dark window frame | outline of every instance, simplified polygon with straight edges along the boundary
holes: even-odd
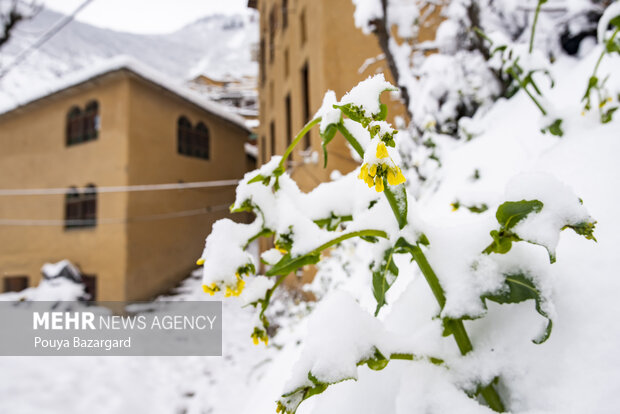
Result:
[[[65,230],[74,229],[94,228],[97,224],[97,192],[95,184],[88,184],[85,189],[81,192],[75,187],[70,187],[65,196]]]
[[[307,60],[301,68],[302,98],[302,107],[304,124],[310,120],[311,113],[310,108],[310,93],[309,64]],[[311,148],[311,135],[310,131],[304,136],[304,150]]]
[[[29,277],[26,275],[17,275],[13,276],[3,276],[3,292],[19,292],[29,287]]]
[[[283,32],[288,26],[288,0],[282,0],[281,8],[282,20],[282,26]]]
[[[85,110],[81,110],[79,106],[75,105],[71,107],[67,113],[66,120],[66,135],[65,133],[66,146],[70,146],[95,140],[98,139],[100,127],[100,107],[97,100],[90,100],[85,106]]]
[[[270,123],[270,138],[271,154],[272,156],[276,155],[276,137],[275,122],[273,119]]]
[[[186,116],[182,115],[177,119],[177,153],[181,155],[207,160],[210,160],[210,150],[211,144],[210,131],[206,123],[199,121],[194,128]]]
[[[291,95],[289,91],[285,97],[285,110],[286,142],[286,148],[289,148],[292,142],[292,110]]]

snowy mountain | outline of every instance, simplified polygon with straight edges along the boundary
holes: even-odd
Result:
[[[12,101],[37,89],[44,89],[66,75],[119,55],[128,55],[182,83],[200,74],[215,78],[226,77],[240,78],[244,76],[256,76],[257,64],[251,59],[258,40],[258,15],[249,10],[245,13],[227,16],[223,15],[207,16],[171,34],[159,35],[139,35],[104,29],[76,21],[71,22],[33,54],[9,71],[0,81],[0,102]],[[14,58],[63,17],[63,15],[43,8],[33,19],[18,26],[11,41],[0,51],[0,71],[9,65]]]

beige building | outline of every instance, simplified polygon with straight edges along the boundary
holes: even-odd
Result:
[[[14,290],[38,284],[42,264],[68,259],[85,275],[87,284],[97,300],[141,300],[150,298],[173,286],[195,266],[213,222],[228,215],[228,207],[234,200],[234,180],[241,178],[247,167],[244,147],[250,134],[242,118],[186,89],[177,87],[136,63],[116,61],[101,69],[85,75],[45,95],[0,113],[0,269],[5,289]],[[135,191],[137,186],[211,181],[205,187],[165,190]],[[61,189],[26,195],[19,189]]]

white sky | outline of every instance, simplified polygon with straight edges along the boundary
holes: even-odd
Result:
[[[137,33],[166,33],[171,32],[199,18],[209,14],[218,13],[230,14],[245,9],[247,4],[247,0],[95,0],[77,15],[76,20],[102,27],[116,30]],[[40,0],[45,7],[70,15],[84,0]]]

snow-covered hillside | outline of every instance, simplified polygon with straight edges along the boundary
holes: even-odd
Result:
[[[215,15],[205,17],[173,33],[164,35],[138,35],[99,28],[77,21],[73,21],[0,80],[0,104],[22,96],[25,90],[44,89],[66,75],[115,56],[128,55],[179,81],[184,81],[201,74],[216,78],[227,76],[235,77],[256,76],[257,64],[251,60],[258,40],[258,15],[249,9],[246,13],[227,16]],[[18,26],[11,41],[0,51],[0,71],[7,67],[15,57],[36,40],[42,34],[62,18],[61,14],[43,8],[36,17]]]

